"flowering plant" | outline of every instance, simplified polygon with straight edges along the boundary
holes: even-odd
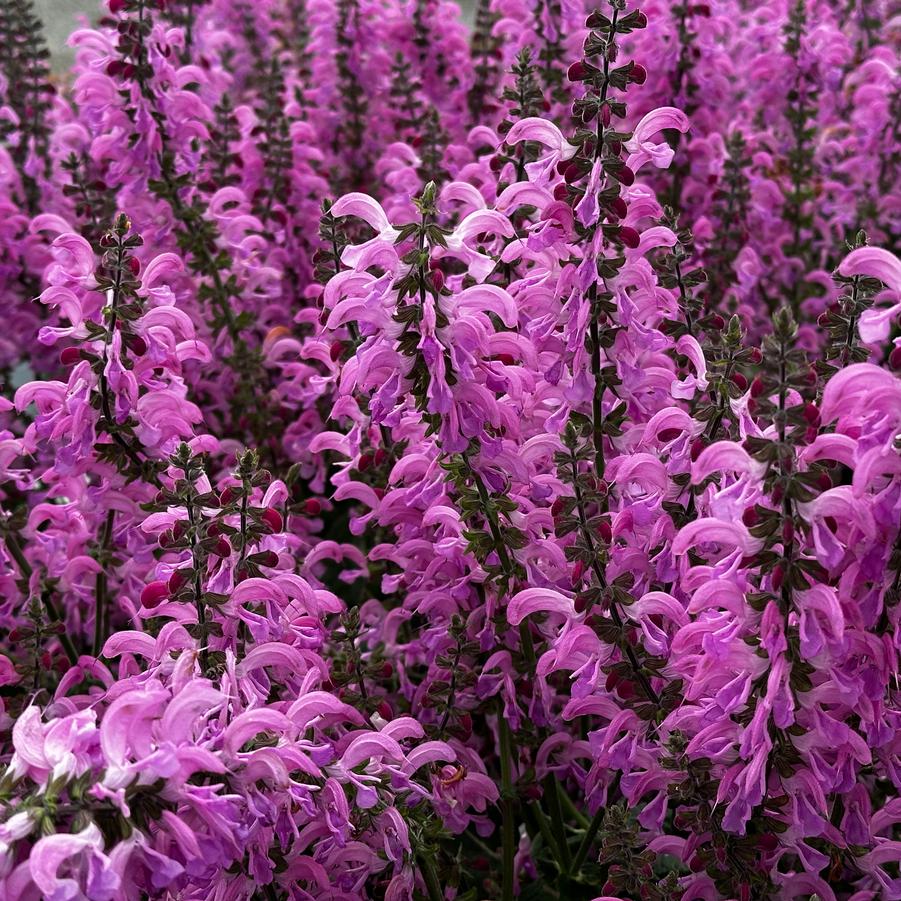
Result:
[[[73,70],[55,77],[30,0],[9,0],[0,11],[0,277],[5,304],[0,366],[0,898],[14,900],[209,899],[711,901],[901,899],[901,307],[898,24],[887,3],[805,0],[560,3],[555,0],[480,0],[471,31],[446,0],[105,0],[99,21],[72,34]]]

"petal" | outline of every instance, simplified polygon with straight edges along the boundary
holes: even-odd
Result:
[[[873,247],[863,247],[849,253],[838,267],[838,271],[842,276],[850,277],[862,275],[880,280],[892,290],[901,294],[901,261],[893,254],[881,248]]]
[[[551,613],[560,615],[567,618],[575,618],[576,614],[574,600],[550,588],[530,588],[519,592],[512,597],[507,607],[507,620],[511,625],[516,626],[528,616],[535,613]]]

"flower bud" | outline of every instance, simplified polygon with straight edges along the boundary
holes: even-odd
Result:
[[[236,501],[241,495],[241,489],[236,486],[229,486],[221,491],[219,498],[221,506],[227,506]]]
[[[892,369],[897,370],[901,370],[901,343],[900,345],[895,346],[889,355],[889,364]]]
[[[145,355],[147,351],[147,343],[141,336],[133,335],[128,338],[126,343],[128,347],[135,356],[140,357]]]
[[[371,454],[365,453],[360,455],[357,465],[358,472],[365,472],[370,469],[373,463],[373,458]]]
[[[269,507],[263,511],[260,517],[261,521],[274,533],[281,532],[283,528],[283,517],[276,509]]]
[[[613,173],[615,178],[621,183],[627,186],[634,184],[635,178],[634,172],[627,166],[624,166],[615,173]]]
[[[340,341],[336,341],[331,344],[329,354],[331,361],[335,362],[343,355],[345,348],[344,342]]]
[[[65,366],[73,365],[80,361],[81,357],[81,349],[78,347],[67,347],[62,350],[59,356],[60,363]]]
[[[785,571],[781,564],[777,564],[774,568],[772,574],[772,579],[771,583],[773,591],[779,591],[784,583]]]
[[[304,506],[304,513],[309,516],[318,516],[322,510],[322,504],[318,499],[310,498],[305,501]]]
[[[171,595],[175,595],[188,583],[189,579],[184,570],[175,570],[170,576],[168,583],[168,590]]]
[[[754,506],[746,508],[742,515],[742,521],[744,525],[750,528],[758,524],[761,518]]]
[[[628,76],[629,80],[634,83],[640,85],[644,84],[647,79],[647,71],[644,66],[637,64],[633,64]]]
[[[623,197],[617,196],[609,204],[612,211],[621,219],[625,218],[628,212],[628,207]]]
[[[625,246],[634,249],[638,247],[640,242],[640,236],[637,230],[627,226],[623,226],[619,232],[619,238]]]
[[[751,384],[750,393],[752,398],[758,398],[765,392],[765,385],[763,380],[760,376],[756,376]]]
[[[731,381],[742,391],[747,390],[748,386],[747,378],[741,372],[734,372],[731,377]]]
[[[149,583],[142,591],[140,598],[142,606],[148,609],[152,609],[156,607],[169,596],[169,589],[167,583],[160,580]]]
[[[580,60],[572,64],[567,71],[567,76],[568,80],[574,82],[583,80],[588,76],[589,72],[583,61]]]

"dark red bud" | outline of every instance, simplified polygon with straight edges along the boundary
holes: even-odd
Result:
[[[706,441],[701,437],[697,437],[692,443],[690,449],[690,457],[693,463],[697,459],[706,446]]]
[[[640,236],[637,230],[628,226],[623,226],[619,232],[619,237],[625,246],[634,249],[638,247],[640,242]]]
[[[81,349],[78,347],[67,347],[62,350],[59,357],[60,363],[65,366],[73,365],[80,361],[81,357]]]
[[[343,355],[345,347],[344,342],[340,341],[336,341],[332,343],[329,353],[330,358],[333,362],[338,360]]]
[[[758,847],[765,851],[774,851],[778,846],[779,842],[775,834],[771,833],[765,833],[757,836],[757,843]]]
[[[364,453],[359,457],[357,465],[358,471],[363,472],[367,471],[373,465],[373,458],[371,454]]]
[[[132,275],[136,276],[139,274],[141,267],[140,262],[137,258],[132,256],[128,258],[127,265]]]
[[[212,550],[212,553],[216,556],[224,558],[231,556],[232,549],[228,540],[224,536],[220,536],[217,541],[216,544]]]
[[[279,562],[279,557],[277,553],[271,550],[269,551],[265,551],[258,561],[260,566],[271,567],[277,566]]]
[[[750,392],[752,398],[758,398],[764,393],[765,387],[764,383],[761,377],[757,375],[752,382]]]
[[[714,314],[708,318],[709,328],[716,330],[722,330],[726,325],[724,318],[718,314]]]
[[[572,162],[568,162],[562,174],[564,179],[567,184],[571,184],[577,181],[585,175],[583,168],[578,163]]]
[[[773,569],[772,576],[772,587],[774,591],[779,591],[781,588],[784,581],[785,572],[783,567],[779,564]]]
[[[237,500],[241,495],[241,489],[236,486],[229,486],[221,491],[219,498],[221,506],[227,506]]]
[[[618,172],[614,173],[616,179],[621,183],[627,186],[633,185],[635,180],[635,173],[627,166],[623,166]]]
[[[373,457],[375,466],[380,466],[387,462],[389,455],[387,449],[380,447],[375,451],[374,458]]]
[[[318,499],[312,498],[306,500],[304,504],[304,513],[309,516],[318,516],[322,510],[322,505]]]
[[[644,84],[647,79],[647,71],[644,66],[635,63],[629,73],[629,80],[639,85]]]
[[[749,362],[754,365],[757,365],[761,363],[763,359],[762,351],[758,348],[752,348],[749,354]]]
[[[383,700],[378,704],[377,711],[383,720],[391,720],[393,717],[393,712],[391,707],[388,702]]]
[[[894,347],[889,356],[889,364],[892,369],[897,370],[901,370],[901,343],[898,346]]]
[[[430,274],[430,281],[435,290],[439,292],[443,289],[445,282],[445,277],[443,272],[439,269],[435,269]]]
[[[147,351],[147,345],[145,340],[141,336],[135,335],[127,338],[127,345],[133,354],[138,357],[143,356]]]
[[[283,517],[276,509],[269,507],[262,512],[260,519],[273,533],[281,532],[283,527]]]
[[[818,425],[820,421],[820,412],[814,403],[807,403],[804,408],[803,415],[804,420],[811,425]]]
[[[577,560],[574,565],[571,580],[572,586],[575,587],[581,584],[585,570],[585,566],[582,560]],[[578,609],[578,600],[577,598],[576,607],[578,612],[583,612]]]
[[[601,122],[604,127],[609,127],[612,117],[611,107],[605,104],[601,110]]]
[[[598,527],[598,534],[604,542],[609,543],[612,538],[612,528],[609,522],[602,519]]]
[[[618,196],[610,202],[610,207],[617,216],[621,219],[625,218],[628,212],[628,208],[625,201],[622,197]]]
[[[557,498],[553,503],[551,507],[551,512],[553,517],[556,518],[562,515],[564,508],[564,500],[561,498]]]
[[[168,583],[168,590],[171,595],[177,594],[188,582],[188,577],[183,570],[175,570],[170,576]]]
[[[588,70],[582,61],[577,61],[570,66],[567,72],[567,76],[568,80],[574,82],[584,80],[588,75]]]
[[[633,23],[633,27],[638,28],[644,28],[647,26],[648,22],[647,16],[642,12],[638,11],[636,15]]]
[[[555,200],[563,202],[567,201],[569,198],[569,190],[566,184],[559,184],[554,188],[553,195]]]
[[[110,13],[115,14],[119,13],[124,9],[126,4],[126,0],[109,0],[108,5]]]
[[[740,390],[745,391],[748,387],[748,382],[746,377],[741,372],[736,372],[732,374],[731,379],[732,383],[736,385]]]
[[[162,581],[155,581],[148,584],[143,590],[140,598],[142,606],[148,609],[153,609],[169,596],[169,589],[167,583]]]
[[[760,522],[760,516],[754,506],[746,508],[742,516],[742,521],[744,525],[750,528],[756,525]]]

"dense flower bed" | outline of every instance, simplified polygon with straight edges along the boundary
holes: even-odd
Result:
[[[833,0],[604,0],[599,9],[566,0],[482,0],[470,32],[449,0],[107,0],[98,26],[73,33],[74,70],[54,79],[29,0],[7,0],[0,8],[0,894],[3,901],[402,899],[641,899],[645,901],[901,899],[901,452],[901,287],[899,18],[889,2]]]

